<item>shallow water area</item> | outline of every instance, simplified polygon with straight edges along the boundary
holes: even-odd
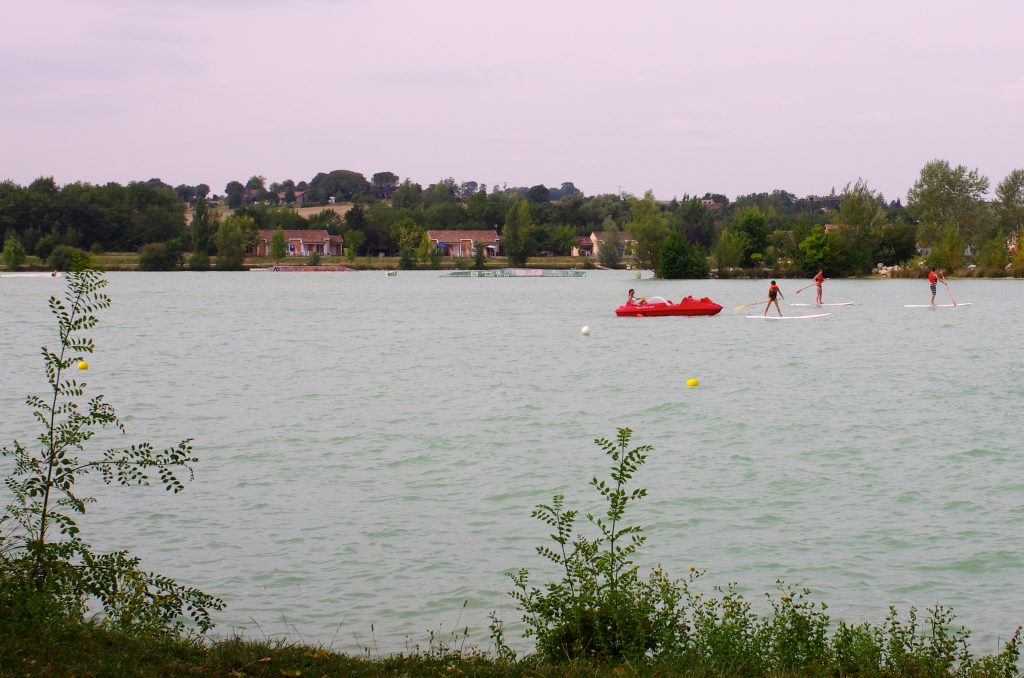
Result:
[[[100,500],[82,521],[85,538],[99,548],[125,547],[143,556],[145,566],[224,598],[229,608],[216,616],[219,633],[284,635],[351,650],[369,643],[385,653],[469,626],[469,644],[488,645],[488,611],[514,618],[506,570],[529,567],[538,581],[550,572],[533,550],[549,533],[529,512],[559,491],[584,512],[602,509],[587,482],[607,466],[593,440],[630,426],[636,442],[656,447],[637,481],[650,492],[633,515],[649,537],[638,561],[682,578],[692,565],[706,571],[704,586],[734,582],[758,604],[777,579],[815,589],[835,618],[879,622],[888,607],[952,605],[980,650],[991,651],[1023,621],[1024,597],[1013,583],[1024,568],[1024,467],[1018,443],[1024,365],[1018,345],[1024,317],[1024,282],[1008,280],[951,280],[960,308],[903,308],[928,301],[928,282],[917,280],[828,280],[824,300],[857,302],[800,322],[757,322],[733,307],[766,297],[767,280],[639,281],[627,271],[588,271],[584,278],[445,278],[439,272],[355,273],[110,273],[111,309],[102,312],[86,382],[118,409],[128,429],[125,444],[145,440],[165,446],[190,437],[201,461],[184,494],[170,495],[156,489],[96,490]],[[3,279],[0,306],[7,328],[0,338],[0,360],[8,367],[0,395],[0,441],[31,441],[36,432],[24,396],[46,389],[39,345],[56,343],[46,298],[64,289],[63,279]],[[619,318],[613,314],[632,286],[643,296],[709,296],[726,308],[715,317]],[[817,313],[788,303],[814,301],[806,280],[781,280],[783,314]]]

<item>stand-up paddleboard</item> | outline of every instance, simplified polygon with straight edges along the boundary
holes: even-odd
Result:
[[[971,302],[962,302],[957,304],[907,304],[903,306],[906,308],[948,308],[973,305]]]
[[[751,315],[747,315],[746,318],[751,319],[780,320],[805,319],[821,318],[830,315],[830,313],[821,313],[819,314],[810,314],[791,316],[775,316]]]
[[[829,303],[824,303],[820,304],[812,303],[790,303],[789,306],[800,307],[807,307],[838,306],[845,306],[854,305],[856,302],[833,302]]]
[[[62,275],[58,272],[57,273],[35,272],[29,272],[27,273],[0,273],[0,277],[7,278],[58,278]]]

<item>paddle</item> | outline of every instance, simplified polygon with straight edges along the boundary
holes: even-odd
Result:
[[[762,301],[754,302],[734,307],[734,310],[739,311],[750,306],[758,305],[769,301],[771,300],[767,299]]]
[[[808,285],[797,290],[796,289],[796,294],[798,294],[802,291],[810,287],[814,286],[815,283],[811,283],[813,284]]]
[[[942,282],[946,287],[948,292],[950,295],[954,307],[958,305],[956,300],[948,283],[943,276]]]

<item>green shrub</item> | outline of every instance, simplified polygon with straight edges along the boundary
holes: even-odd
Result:
[[[769,660],[772,667],[786,673],[811,673],[826,667],[829,655],[828,630],[830,619],[825,613],[826,605],[817,603],[810,598],[810,589],[796,590],[786,588],[783,582],[778,581],[782,593],[777,596],[768,596],[773,610],[765,628],[769,641]]]
[[[57,246],[57,242],[53,236],[49,235],[44,235],[35,242],[33,254],[41,260],[46,260]]]
[[[401,270],[411,270],[415,268],[415,262],[412,251],[405,247],[401,247],[399,253],[399,257],[398,268]]]
[[[190,270],[197,271],[208,271],[210,268],[210,259],[208,254],[204,251],[197,251],[191,255],[188,261],[188,266]]]
[[[312,251],[308,258],[308,265],[313,266],[319,266],[321,262],[321,255],[316,251]]]
[[[682,235],[674,233],[667,238],[661,247],[659,268],[662,277],[666,279],[703,279],[708,277],[709,271],[707,257],[700,246],[690,243]],[[759,262],[762,255],[754,253],[753,257],[757,257]]]
[[[16,271],[24,262],[27,256],[24,248],[16,232],[10,229],[5,236],[3,243],[3,260],[8,271]]]
[[[678,605],[681,596],[679,588],[658,569],[644,580],[632,564],[633,553],[645,542],[641,526],[623,524],[627,507],[646,496],[645,488],[627,489],[632,476],[645,462],[652,447],[644,445],[629,449],[632,430],[619,428],[615,442],[598,438],[595,442],[612,461],[608,480],[591,479],[591,485],[608,505],[602,516],[585,515],[598,535],[592,538],[574,533],[578,511],[565,509],[563,495],[555,495],[550,505],[538,505],[531,515],[555,530],[551,537],[555,545],[537,547],[538,553],[562,569],[562,579],[539,588],[530,585],[528,569],[509,574],[514,584],[512,595],[522,609],[527,636],[535,636],[539,653],[547,662],[592,658],[604,660],[636,660],[676,650],[685,631]]]
[[[144,245],[139,252],[139,269],[143,271],[167,271],[178,270],[182,267],[184,258],[182,252],[172,243],[157,242]]]
[[[964,264],[964,251],[966,243],[963,237],[953,227],[947,227],[940,241],[925,258],[928,266],[944,270],[950,273],[954,272]]]
[[[214,239],[217,247],[217,270],[242,270],[245,256],[245,233],[255,228],[255,222],[252,216],[234,214],[221,221]]]
[[[79,272],[91,267],[91,258],[88,253],[80,249],[66,245],[59,245],[53,248],[46,260],[49,268],[55,270],[74,272]]]

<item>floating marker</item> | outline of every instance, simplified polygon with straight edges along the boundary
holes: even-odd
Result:
[[[77,367],[80,370],[88,370],[89,368],[89,364],[85,361],[83,360],[78,362]]]
[[[581,329],[581,335],[584,336],[589,336],[590,334],[590,327],[588,326],[583,326]]]
[[[699,381],[695,378],[689,378],[686,383],[687,388],[691,388],[699,386]]]

